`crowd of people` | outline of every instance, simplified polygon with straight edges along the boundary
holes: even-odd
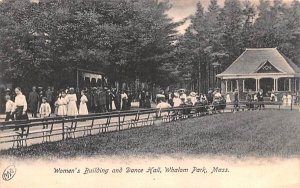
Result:
[[[225,104],[225,100],[221,93],[219,88],[215,88],[213,91],[211,88],[207,94],[191,92],[188,95],[187,92],[183,89],[182,89],[176,92],[170,92],[166,94],[162,91],[161,93],[157,95],[157,104],[156,108],[162,110],[160,109],[164,109],[174,107],[187,107],[200,106],[202,107],[206,105],[213,104],[219,104],[222,100]],[[183,110],[183,114],[190,114],[191,110],[191,108],[186,108]],[[158,115],[160,116],[164,114],[163,113]]]
[[[33,87],[27,97],[23,94],[21,88],[18,87],[13,91],[6,89],[4,97],[6,101],[5,106],[5,112],[6,116],[5,121],[14,120],[19,120],[28,119],[28,111],[33,118],[44,117],[48,117],[53,113],[57,116],[69,116],[86,115],[89,113],[100,113],[109,112],[113,110],[130,110],[132,99],[131,93],[125,90],[119,91],[113,88],[112,91],[106,87],[95,87],[88,89],[86,88],[80,92],[80,96],[75,89],[71,87],[66,89],[62,89],[54,92],[50,86],[45,92],[40,88]],[[148,97],[145,98],[147,102],[143,102],[148,105]]]
[[[6,101],[5,109],[6,117],[4,121],[28,119],[28,114],[30,114],[32,118],[36,118],[41,117],[41,118],[48,117],[52,114],[59,116],[70,116],[85,115],[91,113],[100,113],[109,112],[113,110],[129,110],[134,99],[134,95],[128,90],[120,90],[118,91],[114,88],[110,89],[106,87],[95,87],[87,89],[88,88],[83,89],[80,93],[72,87],[55,91],[49,86],[46,91],[41,88],[33,87],[26,97],[18,86],[14,91],[7,89],[4,97]],[[204,103],[208,103],[212,102],[210,95],[221,96],[219,89],[206,95],[202,94],[197,95],[195,92],[191,92],[188,96],[184,90],[179,91],[166,93],[163,91],[158,95],[163,96],[164,100],[172,107],[177,107],[185,105],[194,105],[198,102]],[[152,93],[144,89],[140,91],[135,99],[139,102],[139,108],[151,108],[151,105],[154,101]],[[157,97],[158,101],[155,102],[159,103],[162,97]]]
[[[151,108],[151,104],[155,101],[159,109],[174,107],[194,106],[198,105],[219,104],[223,105],[223,103],[230,102],[233,98],[234,109],[238,109],[239,101],[240,98],[238,90],[234,90],[232,98],[228,93],[224,98],[219,88],[209,89],[208,94],[191,92],[189,93],[182,89],[175,92],[173,91],[166,92],[163,90],[153,98],[153,94],[143,88],[137,95],[127,90],[118,90],[114,88],[110,89],[107,87],[93,87],[88,89],[86,88],[80,91],[80,92],[71,87],[53,92],[53,88],[49,87],[45,91],[41,88],[33,87],[26,97],[22,92],[21,88],[17,87],[14,91],[7,89],[5,92],[4,98],[6,101],[5,109],[6,117],[4,121],[28,119],[27,111],[29,112],[33,118],[42,117],[48,117],[52,114],[59,116],[69,116],[86,115],[90,113],[99,113],[110,112],[114,110],[127,110],[131,109],[131,105],[134,100],[139,102],[139,108]],[[246,94],[246,101],[251,102],[255,101],[262,102],[264,101],[263,89],[256,92],[248,90]],[[285,93],[282,98],[283,102],[287,104],[291,104],[291,95]],[[277,96],[272,92],[270,96],[270,101],[277,101]],[[251,109],[255,108],[253,104],[247,104],[248,108]],[[264,103],[258,105],[259,109],[264,108]]]

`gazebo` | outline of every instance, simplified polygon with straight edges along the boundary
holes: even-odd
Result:
[[[247,48],[225,71],[216,76],[222,80],[221,85],[222,91],[225,93],[229,93],[234,91],[234,89],[238,89],[240,93],[244,92],[249,89],[253,91],[257,91],[262,88],[266,95],[272,91],[279,93],[284,92],[295,92],[299,91],[300,87],[300,68],[296,65],[276,48]]]

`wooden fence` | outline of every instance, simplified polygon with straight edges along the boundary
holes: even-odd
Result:
[[[125,111],[117,111],[106,113],[92,114],[73,117],[54,117],[35,119],[24,121],[20,121],[0,122],[0,144],[11,142],[13,143],[12,147],[20,147],[27,146],[27,140],[42,138],[42,142],[49,142],[53,136],[61,136],[61,141],[70,138],[75,138],[75,133],[79,132],[83,132],[82,136],[86,136],[94,134],[102,134],[107,132],[118,131],[125,129],[129,129],[137,127],[150,126],[158,122],[168,123],[175,122],[189,118],[197,117],[210,114],[223,113],[225,109],[219,110],[221,105],[200,105],[198,106],[187,106],[178,108],[158,109],[145,109]],[[280,110],[281,103],[267,102],[239,102],[237,107],[233,107],[234,103],[227,104],[226,112],[231,112],[239,110],[243,111],[246,110],[255,110],[264,105],[278,105],[278,109]]]

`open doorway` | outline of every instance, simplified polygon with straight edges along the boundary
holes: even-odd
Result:
[[[263,90],[264,95],[268,95],[274,88],[273,89],[274,84],[274,80],[271,78],[264,78],[260,79],[260,89],[264,89]]]

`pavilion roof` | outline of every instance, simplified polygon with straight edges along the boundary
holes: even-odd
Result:
[[[278,51],[277,48],[247,48],[225,71],[217,75],[219,77],[224,77],[230,75],[239,75],[262,74],[267,73],[282,74],[289,74],[294,75],[300,73],[300,68],[295,64],[288,58],[283,54]]]

